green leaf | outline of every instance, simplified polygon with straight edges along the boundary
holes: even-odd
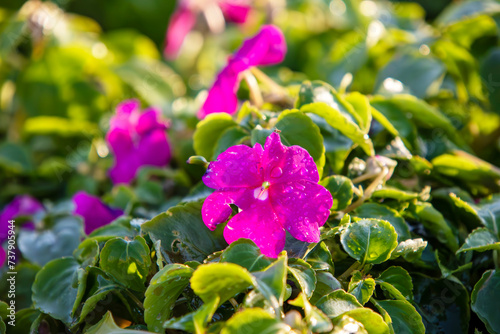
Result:
[[[219,140],[225,130],[236,125],[236,124],[230,115],[226,113],[216,113],[207,115],[204,119],[197,124],[196,130],[193,136],[194,144],[194,149],[197,155],[203,156],[207,159],[212,159]]]
[[[359,272],[354,273],[349,283],[348,292],[354,296],[355,296],[359,303],[362,305],[366,304],[373,294],[376,285],[374,279],[369,277],[365,277]]]
[[[178,264],[171,264],[166,266],[152,278],[145,294],[144,307],[144,318],[149,330],[156,332],[163,332],[163,323],[171,317],[173,308],[177,299],[183,291],[189,284],[189,280],[195,270],[187,266]]]
[[[455,253],[458,249],[458,241],[451,227],[446,221],[441,213],[437,210],[430,203],[418,202],[410,204],[409,211],[416,216],[427,230],[442,243],[446,245],[451,250]]]
[[[80,244],[77,248],[73,253],[73,255],[78,262],[80,263],[82,268],[86,268],[88,266],[95,266],[99,259],[99,254],[100,250],[98,241],[92,238],[89,238],[80,243]]]
[[[395,210],[383,205],[376,203],[365,203],[356,209],[356,216],[362,218],[374,218],[387,221],[393,226],[398,236],[398,242],[400,242],[411,238],[410,231],[408,225],[401,215]]]
[[[329,176],[320,181],[319,184],[323,186],[332,194],[333,200],[333,204],[331,210],[336,211],[340,211],[345,209],[351,204],[353,197],[353,186],[352,181],[348,178],[344,176],[338,175]]]
[[[311,327],[312,332],[317,333],[329,332],[334,328],[329,318],[321,311],[316,307],[311,305],[308,300],[306,296],[301,292],[297,298],[287,302],[291,305],[299,307],[303,309],[305,314],[305,319],[306,323]]]
[[[379,264],[389,259],[392,252],[397,247],[397,235],[394,229],[390,223],[382,220],[372,219],[362,219],[351,223],[341,231],[341,242],[346,252],[352,257],[359,261],[363,264],[368,263]]]
[[[73,258],[68,257],[53,260],[46,264],[37,274],[32,289],[33,293],[32,297],[35,308],[49,315],[54,318],[62,321],[67,324],[70,324],[72,320],[72,310],[75,305],[79,305],[82,295],[78,298],[79,286],[78,282],[85,287],[85,281],[79,279],[78,270],[80,267],[78,262]]]
[[[245,268],[250,272],[259,271],[269,266],[274,260],[263,255],[253,241],[246,239],[242,238],[230,244],[228,248],[221,254],[220,262],[228,262],[232,263],[237,264]]]
[[[426,333],[434,334],[443,333],[467,333],[469,328],[470,311],[469,300],[469,293],[465,288],[458,280],[442,279],[437,280],[415,273],[412,277],[414,288],[414,304],[413,304],[422,317],[423,322],[426,329]]]
[[[444,65],[441,61],[430,55],[424,56],[417,53],[417,55],[409,54],[397,55],[378,72],[377,79],[375,86],[375,91],[382,91],[386,90],[384,83],[387,78],[399,80],[404,86],[408,88],[412,94],[419,98],[435,95],[439,88],[439,84],[445,73],[446,69]],[[398,91],[394,92],[389,90],[389,93],[399,93]]]
[[[246,269],[235,264],[229,263],[212,263],[199,266],[195,271],[190,279],[191,287],[196,294],[206,303],[208,303],[216,299],[219,299],[219,304],[223,303],[236,294],[241,292],[248,288],[255,286],[255,279]]]
[[[230,127],[225,129],[220,136],[217,142],[217,146],[216,146],[212,157],[212,161],[216,159],[218,155],[225,151],[230,147],[236,145],[242,144],[245,139],[250,138],[248,131],[239,126]]]
[[[325,242],[322,241],[316,245],[310,252],[308,252],[304,259],[308,262],[315,271],[326,270],[332,273],[334,272],[334,265],[331,252]]]
[[[286,110],[281,113],[275,126],[276,129],[280,130],[280,136],[283,144],[287,146],[297,145],[307,150],[314,160],[321,175],[325,162],[325,149],[323,145],[323,138],[317,125],[307,116],[297,110]],[[273,131],[268,129],[260,129],[256,128],[252,132],[251,142],[254,146],[256,142],[264,145],[267,138]]]
[[[138,291],[145,291],[145,284],[151,263],[150,252],[149,248],[144,238],[138,236],[131,240],[125,240],[121,238],[117,238],[107,241],[100,254],[100,267],[105,271],[116,279],[120,283],[126,287]]]
[[[393,266],[387,269],[378,276],[375,281],[394,298],[400,299],[413,300],[413,295],[412,291],[413,289],[412,279],[406,270],[401,267]]]
[[[412,305],[408,301],[398,300],[384,300],[382,301],[377,301],[375,305],[382,308],[390,315],[392,322],[391,323],[395,333],[424,334],[425,334],[425,328],[420,315]]]
[[[153,332],[125,329],[121,328],[116,324],[110,311],[108,311],[102,319],[98,323],[91,327],[87,329],[85,333],[90,334],[132,334],[151,333]]]
[[[347,312],[358,308],[362,308],[362,306],[353,295],[347,293],[343,290],[337,290],[324,296],[316,302],[316,306],[322,311],[331,319],[335,318]]]
[[[270,334],[276,334],[291,333],[290,327],[284,323],[280,322],[263,310],[259,308],[250,308],[237,313],[230,318],[221,330],[221,334],[259,334],[263,333]]]
[[[359,92],[351,92],[345,96],[346,102],[350,104],[354,108],[355,112],[359,115],[359,126],[362,131],[366,133],[369,131],[372,119],[371,111],[371,107],[368,98],[364,95],[360,94]]]
[[[344,135],[360,146],[368,155],[374,155],[373,145],[368,136],[357,125],[338,110],[322,102],[317,102],[308,104],[301,107],[300,111],[306,113],[312,113],[324,118],[329,125],[338,130]]]
[[[78,217],[69,217],[58,218],[55,223],[50,229],[42,230],[23,230],[20,234],[18,240],[19,249],[25,258],[33,262],[42,266],[54,259],[66,256],[71,256],[76,247],[80,242],[82,234],[82,222]]]
[[[387,324],[379,314],[367,308],[358,308],[345,312],[343,315],[350,317],[363,324],[364,328],[366,329],[369,334],[389,334],[390,332],[389,326]]]
[[[309,299],[312,304],[316,304],[318,300],[336,290],[342,289],[340,282],[329,272],[323,272],[319,271],[315,273],[317,281],[313,296]]]
[[[391,255],[391,259],[394,259],[400,256],[402,256],[406,261],[411,262],[415,261],[421,258],[422,254],[428,243],[419,237],[418,239],[411,239],[400,242],[396,248]]]
[[[436,172],[446,176],[472,184],[472,186],[477,186],[473,184],[476,183],[486,186],[491,186],[490,183],[496,183],[500,178],[500,173],[497,168],[494,167],[488,163],[477,158],[459,156],[448,154],[444,154],[434,158],[431,162]]]
[[[500,271],[496,270],[488,270],[483,275],[479,281],[475,285],[471,295],[471,308],[476,313],[486,326],[490,333],[500,333],[500,318],[498,315],[500,295]]]
[[[179,205],[170,209],[165,213],[160,214],[149,221],[141,225],[142,232],[148,234],[153,242],[155,242],[160,239],[164,257],[169,263],[183,263],[187,261],[202,261],[209,255],[217,251],[224,249],[227,245],[222,235],[223,225],[214,232],[209,230],[203,222],[201,215],[202,202],[191,202],[184,205]]]
[[[302,291],[307,297],[308,299],[312,297],[314,290],[316,286],[316,278],[315,273],[311,266],[308,263],[301,259],[291,258],[288,262],[288,270],[299,285]]]
[[[338,316],[333,323],[335,328],[332,334],[342,334],[346,333],[355,334],[368,334],[362,323],[361,323],[350,317],[346,315]]]
[[[500,250],[500,242],[497,236],[490,231],[486,228],[479,228],[474,230],[469,234],[461,248],[457,252],[457,253],[473,250],[481,252],[489,250]]]
[[[394,199],[400,201],[409,201],[413,199],[416,199],[420,197],[420,194],[414,192],[410,192],[391,187],[386,186],[379,189],[375,190],[373,194],[372,193],[372,198],[383,198]]]
[[[5,142],[0,145],[0,166],[2,170],[11,171],[17,173],[30,173],[33,169],[33,163],[32,158],[29,151],[23,146],[13,143]]]
[[[288,259],[286,254],[282,253],[278,260],[273,263],[263,271],[252,273],[256,280],[256,288],[266,299],[277,314],[280,314],[280,308],[283,304],[286,291],[287,282],[287,265]]]

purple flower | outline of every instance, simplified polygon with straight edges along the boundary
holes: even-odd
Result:
[[[83,191],[74,194],[73,201],[75,205],[74,214],[79,215],[84,219],[84,228],[87,235],[98,228],[108,224],[123,214],[123,211],[119,209],[114,209],[107,206],[97,197],[90,195]]]
[[[18,195],[4,208],[0,215],[0,243],[3,243],[8,237],[9,225],[9,221],[14,219],[20,216],[27,216],[32,215],[40,211],[44,210],[43,206],[34,198],[28,195]],[[3,266],[4,262],[6,258],[5,250],[0,247],[0,266]],[[24,228],[33,229],[33,224],[30,222],[23,225]]]
[[[318,184],[319,176],[314,160],[306,150],[298,146],[283,146],[277,133],[273,133],[267,138],[264,149],[257,143],[253,148],[243,145],[233,146],[218,156],[216,161],[211,162],[203,179],[205,185],[217,190],[205,199],[202,209],[203,220],[209,229],[214,230],[216,225],[226,221],[232,213],[231,204],[235,204],[240,212],[230,219],[224,231],[224,236],[228,244],[243,237],[254,241],[265,256],[276,257],[284,248],[287,230],[296,239],[307,242],[318,242],[320,238],[319,227],[325,224],[334,200],[328,190]]]
[[[241,24],[245,23],[251,8],[250,6],[251,0],[204,0],[200,1],[186,0],[181,0],[177,9],[171,17],[165,38],[165,45],[164,54],[166,58],[171,60],[176,58],[184,40],[187,35],[193,28],[195,24],[199,13],[207,11],[207,15],[210,15],[209,9],[218,8],[224,16],[226,20]]]
[[[267,25],[262,27],[259,33],[253,37],[245,41],[239,50],[230,58],[226,67],[219,73],[215,82],[209,91],[207,99],[198,114],[199,119],[204,118],[207,114],[221,112],[232,114],[236,111],[238,102],[236,94],[241,80],[240,74],[252,67],[277,64],[283,60],[287,50],[286,41],[280,29],[272,25]]]
[[[116,114],[111,120],[110,128],[106,138],[115,156],[115,164],[110,170],[110,176],[113,183],[130,183],[134,178],[138,170],[143,166],[165,166],[169,161],[171,157],[171,152],[166,131],[167,127],[167,123],[161,119],[159,110],[151,108],[145,110],[141,113],[139,101],[135,100],[127,100],[116,107]]]

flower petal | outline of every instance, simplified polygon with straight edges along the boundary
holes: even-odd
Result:
[[[232,114],[237,110],[238,102],[236,94],[239,85],[238,80],[238,73],[226,68],[217,76],[217,78],[211,89],[209,90],[207,98],[202,107],[198,113],[198,117],[202,119],[207,115],[212,113],[223,112]]]
[[[210,162],[209,166],[203,178],[203,182],[209,187],[214,189],[235,188],[254,188],[261,187],[263,181],[261,163],[262,148],[259,144],[251,148],[245,145],[237,145],[229,148],[218,156],[217,160]]]
[[[251,9],[251,5],[239,4],[235,1],[232,2],[228,1],[220,1],[219,5],[226,19],[235,23],[242,24],[246,22],[248,15]]]
[[[80,190],[73,198],[75,206],[74,214],[80,215],[84,221],[84,228],[87,235],[96,229],[108,224],[123,214],[123,211],[119,209],[113,209],[104,204],[98,197],[92,196]]]
[[[299,180],[308,180],[315,183],[319,182],[319,176],[316,165],[313,159],[307,151],[301,147],[295,145],[287,147],[282,144],[279,134],[274,132],[267,138],[264,149],[264,153],[262,159],[262,165],[265,166],[264,179],[272,183],[284,183]]]
[[[167,122],[161,121],[161,113],[158,109],[152,108],[148,108],[143,111],[138,117],[137,123],[135,128],[137,133],[140,135],[143,135],[152,130],[157,129],[167,129]]]
[[[233,56],[232,60],[235,61],[244,59],[248,66],[256,66],[276,64],[284,60],[287,49],[286,42],[283,34],[280,29],[272,25],[265,25],[255,36],[245,41],[240,49]]]
[[[276,216],[273,211],[269,201],[261,201],[252,208],[240,212],[231,219],[224,230],[224,237],[227,242],[231,243],[241,238],[246,238],[252,240],[260,249],[263,254],[270,257],[276,258],[283,249],[285,245],[286,237],[286,233],[284,229],[279,223]]]
[[[140,167],[145,165],[161,167],[166,165],[169,161],[171,156],[170,150],[170,146],[168,140],[165,130],[161,129],[157,129],[142,137],[136,149],[137,153],[136,154],[139,160],[138,163]]]
[[[14,219],[19,216],[23,216],[32,215],[44,209],[40,202],[39,202],[34,198],[28,195],[18,195],[4,208],[0,215],[0,243],[7,238],[9,229],[8,224],[9,221]],[[26,224],[22,227],[27,227],[31,224]]]
[[[225,222],[229,217],[232,211],[230,204],[234,204],[241,209],[249,209],[254,202],[253,191],[243,188],[229,189],[215,192],[208,196],[205,200],[202,207],[202,219],[209,229],[214,230],[218,224]]]
[[[323,226],[329,216],[331,207],[333,203],[332,195],[328,190],[318,184],[303,180],[294,181],[294,182],[274,184],[269,187],[269,196],[272,207],[278,218],[283,224],[285,228],[294,237],[299,240],[307,242],[318,242],[320,237],[319,226]]]
[[[186,36],[189,32],[194,26],[196,22],[196,15],[186,6],[181,4],[178,9],[171,17],[170,21],[165,38],[164,56],[168,59],[172,60],[176,58]]]
[[[5,264],[7,256],[5,249],[2,247],[0,247],[0,267],[3,267],[4,263]]]

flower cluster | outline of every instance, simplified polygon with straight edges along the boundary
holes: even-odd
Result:
[[[325,223],[329,215],[333,200],[329,191],[318,184],[319,176],[314,160],[306,150],[298,146],[287,147],[282,145],[279,134],[275,132],[267,138],[264,148],[258,143],[252,148],[244,145],[233,146],[218,156],[216,161],[211,162],[202,181],[210,188],[217,190],[205,200],[202,209],[202,217],[208,228],[214,230],[216,225],[226,221],[232,213],[231,204],[235,204],[241,211],[230,219],[224,231],[224,236],[228,244],[243,237],[254,241],[264,254],[274,258],[284,249],[287,230],[296,239],[307,242],[318,242],[320,238],[319,227]]]
[[[205,13],[207,18],[214,17],[220,17],[223,22],[222,16],[227,20],[235,23],[242,24],[246,21],[251,8],[250,6],[251,0],[181,0],[176,11],[171,17],[165,38],[165,45],[164,54],[167,59],[175,59],[187,34],[192,30],[196,22],[199,13]]]
[[[109,172],[111,179],[115,184],[122,183],[130,183],[135,177],[140,167],[145,166],[156,166],[161,167],[167,165],[171,157],[171,152],[166,131],[168,124],[161,119],[159,110],[152,108],[147,109],[141,112],[139,100],[127,100],[116,107],[116,115],[110,120],[110,128],[106,138],[115,156],[115,163]]]
[[[230,57],[226,66],[218,75],[215,82],[209,92],[207,98],[198,114],[199,119],[204,118],[207,114],[221,112],[232,114],[237,110],[238,100],[236,95],[241,79],[241,73],[248,70],[252,67],[259,66],[273,65],[281,62],[284,58],[287,50],[286,41],[280,29],[272,25],[266,25],[253,37],[245,41],[239,50],[231,57]]]

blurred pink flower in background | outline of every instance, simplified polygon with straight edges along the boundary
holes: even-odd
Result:
[[[213,15],[217,13],[222,14],[226,20],[240,24],[244,24],[251,9],[251,0],[180,0],[177,9],[173,14],[170,20],[165,37],[165,45],[164,54],[167,59],[172,60],[176,58],[186,36],[193,28],[196,23],[199,14],[203,13],[207,16]]]
[[[324,225],[329,216],[333,200],[332,196],[326,188],[318,184],[319,176],[314,160],[306,150],[298,146],[287,147],[282,145],[279,134],[273,133],[267,138],[264,149],[258,142],[253,148],[243,145],[233,146],[219,155],[216,161],[211,162],[203,178],[204,185],[217,190],[207,197],[202,208],[203,221],[209,229],[214,230],[218,224],[225,222],[233,212],[229,204],[235,204],[240,211],[230,219],[224,231],[224,237],[229,244],[243,237],[252,240],[265,256],[276,257],[284,249],[287,231],[296,239],[307,242],[319,242],[320,238],[319,226]]]
[[[4,208],[0,215],[0,244],[8,239],[8,234],[10,227],[9,221],[21,216],[30,216],[44,210],[43,206],[39,201],[32,197],[28,195],[18,195]],[[3,265],[6,259],[6,253],[4,249],[0,246],[0,266],[4,266]],[[23,225],[23,228],[33,229],[34,227],[32,223],[28,222]]]
[[[161,119],[161,114],[159,110],[152,108],[141,111],[139,101],[135,100],[127,100],[116,107],[116,115],[110,120],[110,128],[107,134],[106,139],[110,146],[115,156],[115,161],[114,166],[110,169],[109,174],[114,184],[125,183],[130,183],[135,177],[139,169],[143,166],[152,166],[163,167],[169,163],[171,156],[171,151],[166,131],[169,123]]]
[[[284,59],[287,49],[286,41],[282,32],[278,27],[271,25],[266,25],[253,37],[247,40],[242,44],[241,48],[230,57],[226,66],[218,75],[215,82],[209,92],[205,102],[198,114],[200,119],[204,118],[207,114],[221,112],[232,114],[237,110],[238,100],[236,95],[241,79],[240,74],[252,67],[259,66],[273,65],[279,63]]]
[[[111,208],[105,204],[97,197],[89,194],[83,191],[74,194],[73,201],[75,205],[74,214],[81,216],[84,222],[84,229],[86,234],[88,235],[96,229],[108,224],[123,214],[123,210]]]

